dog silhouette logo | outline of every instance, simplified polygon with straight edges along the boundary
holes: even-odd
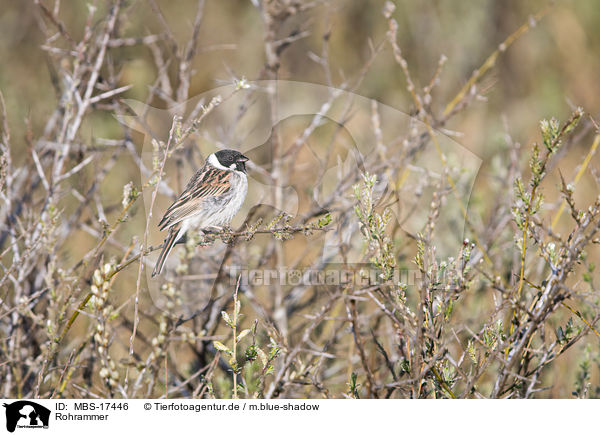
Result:
[[[16,428],[48,428],[50,415],[51,411],[43,406],[31,401],[22,400],[8,404],[4,404],[6,416],[6,427],[9,432],[14,432]]]

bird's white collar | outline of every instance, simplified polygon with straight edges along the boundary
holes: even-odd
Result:
[[[207,160],[209,164],[218,169],[225,170],[232,170],[222,165],[216,157],[214,153],[210,155],[209,156]]]

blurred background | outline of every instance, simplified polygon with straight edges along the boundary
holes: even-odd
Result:
[[[503,134],[502,118],[506,117],[511,133],[525,143],[536,137],[538,120],[554,116],[562,120],[578,104],[594,115],[598,109],[598,53],[600,37],[597,31],[600,12],[592,0],[555,1],[550,14],[535,28],[498,59],[498,64],[485,81],[489,101],[465,115],[453,120],[451,127],[464,134],[461,143],[482,157],[493,153],[495,141]],[[549,2],[483,1],[472,4],[456,1],[397,2],[394,16],[399,24],[399,43],[417,86],[425,86],[435,71],[440,55],[448,57],[434,101],[447,102],[501,42],[534,14],[547,7]],[[335,1],[317,7],[287,23],[283,33],[306,28],[311,31],[283,52],[278,77],[282,79],[328,84],[321,67],[309,59],[308,53],[321,54],[321,40],[328,33],[333,85],[356,76],[369,56],[369,44],[380,43],[388,29],[382,14],[384,1],[353,2]],[[0,51],[3,61],[0,80],[16,139],[23,136],[24,118],[30,118],[33,131],[39,129],[56,103],[45,51],[41,47],[45,40],[40,30],[40,12],[28,2],[3,1],[0,13]],[[194,70],[189,95],[193,96],[242,76],[250,80],[259,79],[265,62],[263,26],[260,13],[250,1],[209,1],[205,5],[199,40],[199,52],[191,66]],[[386,46],[384,54],[378,57],[357,92],[403,111],[410,112],[410,101],[405,89],[404,79]],[[110,51],[123,67],[119,75],[119,85],[135,85],[125,96],[145,101],[149,87],[157,77],[151,51],[139,44]],[[126,15],[119,24],[122,36],[159,35],[165,31],[146,2],[131,2]],[[181,0],[176,2],[158,1],[176,39],[183,44],[190,38],[196,9],[196,1]],[[80,38],[88,12],[88,2],[74,2],[61,9],[60,17],[75,39]],[[108,116],[87,127],[100,135],[114,121]],[[103,2],[95,2],[99,9],[107,8]]]

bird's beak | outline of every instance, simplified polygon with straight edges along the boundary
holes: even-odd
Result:
[[[249,158],[243,155],[240,155],[237,159],[237,166],[238,170],[242,171],[242,172],[246,173],[246,162],[249,161]]]

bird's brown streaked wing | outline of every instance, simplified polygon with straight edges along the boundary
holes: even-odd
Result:
[[[167,228],[194,214],[199,210],[202,201],[209,197],[215,197],[220,196],[228,192],[231,187],[230,180],[231,172],[205,166],[204,168],[194,175],[182,193],[172,205],[166,211],[158,226],[160,230]]]

